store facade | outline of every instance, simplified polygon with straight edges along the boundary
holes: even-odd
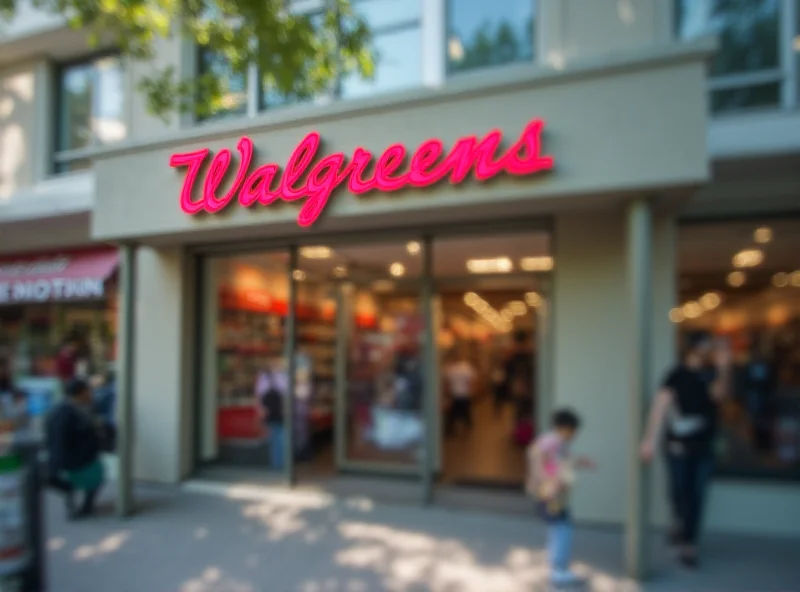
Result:
[[[552,257],[556,265],[547,273],[532,271],[532,288],[547,299],[549,346],[540,348],[541,411],[560,405],[574,405],[587,420],[583,443],[603,460],[604,470],[589,477],[575,504],[580,520],[624,523],[629,506],[619,492],[628,477],[636,419],[655,380],[647,366],[662,368],[674,357],[670,319],[654,310],[669,310],[672,303],[674,218],[678,202],[706,180],[704,62],[709,45],[685,45],[651,56],[628,57],[598,71],[588,66],[545,72],[526,68],[451,82],[446,89],[418,91],[249,120],[210,125],[161,139],[96,154],[97,201],[93,218],[93,237],[123,244],[123,272],[136,292],[124,292],[120,307],[136,315],[120,348],[135,381],[131,411],[135,434],[135,476],[174,483],[192,475],[201,459],[218,453],[209,434],[216,422],[237,423],[202,410],[217,403],[202,393],[219,385],[219,362],[213,362],[218,303],[226,292],[210,273],[232,276],[213,259],[272,251],[285,288],[282,307],[299,314],[304,281],[302,250],[323,245],[335,251],[354,245],[394,244],[400,251],[418,242],[416,263],[405,262],[421,328],[416,338],[426,352],[434,350],[436,255],[450,239],[532,233],[547,236],[546,247],[519,256]],[[630,315],[632,289],[648,284],[649,267],[635,266],[630,253],[654,254],[655,303],[643,302],[639,316]],[[436,447],[421,440],[423,450],[406,463],[421,476],[420,487],[430,490],[437,461]],[[426,430],[435,423],[433,355],[427,355],[424,395],[419,408]],[[292,351],[303,319],[291,313],[283,324],[282,352]],[[647,322],[660,337],[649,346],[636,326]],[[644,352],[647,363],[639,364],[630,351]],[[467,248],[464,257],[481,257]],[[366,150],[375,156],[367,167]],[[238,302],[228,289],[227,302]]]

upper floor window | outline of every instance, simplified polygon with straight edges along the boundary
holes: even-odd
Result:
[[[775,107],[781,105],[784,76],[781,67],[781,0],[761,0],[757,2],[744,0],[676,0],[676,21],[678,38],[686,40],[708,35],[718,35],[720,47],[712,62],[711,69],[711,108],[714,113],[729,112],[752,108]]]
[[[233,73],[225,57],[209,49],[201,47],[198,50],[198,72],[200,76],[211,74],[219,81],[223,88],[219,104],[212,106],[213,114],[197,114],[200,120],[223,117],[233,115],[245,115],[247,111],[247,87],[246,76]]]
[[[254,81],[258,90],[257,109],[266,110],[336,98],[356,98],[413,87],[422,84],[422,0],[352,0],[353,10],[367,22],[370,28],[375,59],[374,77],[366,80],[356,73],[340,77],[333,81],[329,90],[322,93],[304,92],[302,88],[291,94],[280,93],[269,82],[268,77],[252,69],[248,75],[239,76],[233,74],[223,58],[208,50],[200,49],[198,74],[211,73],[216,75],[225,86],[227,92],[223,94],[223,104],[215,106],[213,117],[246,114],[248,97],[248,76],[252,75],[258,77],[258,81]],[[325,16],[322,3],[311,0],[307,2],[294,2],[294,8],[309,16],[312,26],[318,27]]]
[[[405,89],[420,85],[422,81],[422,50],[421,27],[422,11],[421,0],[355,0],[352,8],[368,23],[372,36],[372,47],[375,58],[375,70],[372,80],[365,80],[355,74],[345,77],[341,82],[341,97],[352,98]]]
[[[486,0],[447,0],[447,72],[452,73],[473,70],[479,68],[532,60],[534,53],[534,24],[536,4],[534,0],[505,0],[501,2],[494,2]]]
[[[322,95],[301,89],[296,92],[290,94],[280,93],[270,86],[268,82],[262,80],[260,86],[259,109],[263,110],[277,108],[285,106],[296,105],[310,103],[327,96],[324,92]],[[323,13],[318,11],[307,14],[312,26],[316,29],[322,25]],[[311,68],[314,64],[306,64],[304,68]]]
[[[119,56],[105,56],[78,63],[62,66],[58,71],[58,121],[56,143],[55,165],[56,173],[90,168],[90,160],[75,152],[83,148],[112,143],[122,140],[127,136],[127,127],[124,116],[125,94],[123,73]]]

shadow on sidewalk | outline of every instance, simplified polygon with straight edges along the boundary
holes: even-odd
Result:
[[[51,590],[58,592],[153,592],[160,591],[199,592],[369,592],[376,591],[507,592],[544,590],[547,575],[543,528],[532,519],[376,503],[362,497],[336,498],[324,493],[244,486],[228,488],[223,496],[175,489],[142,487],[136,491],[140,514],[126,521],[113,516],[113,497],[106,495],[100,517],[83,522],[65,523],[59,499],[48,499],[49,550]],[[708,540],[707,562],[698,573],[685,574],[673,569],[664,549],[655,544],[657,576],[643,588],[621,578],[622,540],[618,532],[579,529],[575,540],[576,568],[591,578],[588,589],[600,592],[699,590],[777,592],[800,590],[800,579],[786,543],[714,537]]]

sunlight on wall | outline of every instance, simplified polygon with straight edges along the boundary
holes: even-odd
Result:
[[[17,187],[17,172],[25,161],[26,144],[23,130],[20,124],[11,124],[1,127],[0,144],[0,202],[8,202]]]

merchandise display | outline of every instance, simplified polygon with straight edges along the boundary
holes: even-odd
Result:
[[[259,377],[285,356],[286,306],[266,290],[235,290],[226,286],[220,290],[220,305],[217,329],[218,416],[217,421],[219,439],[229,444],[257,445],[266,441],[266,435],[257,384]],[[329,432],[333,425],[333,385],[335,354],[335,328],[332,320],[327,320],[315,306],[298,306],[297,351],[296,359],[294,437],[297,452],[300,456],[307,454],[311,442],[320,432]]]
[[[81,369],[84,376],[103,375],[112,369],[116,354],[116,319],[117,315],[115,298],[110,297],[107,301],[88,304],[67,304],[59,303],[11,307],[0,310],[0,355],[10,360],[14,374],[17,378],[54,376],[56,372],[56,359],[63,340],[69,336],[76,337],[81,344],[81,357],[86,361]]]
[[[744,472],[749,474],[794,471],[800,471],[800,318],[792,318],[778,325],[752,323],[734,328],[710,327],[716,334],[730,340],[734,353],[732,393],[720,406],[720,430],[717,453],[718,469],[721,473],[738,474]],[[689,330],[692,325],[686,324],[682,330]]]

